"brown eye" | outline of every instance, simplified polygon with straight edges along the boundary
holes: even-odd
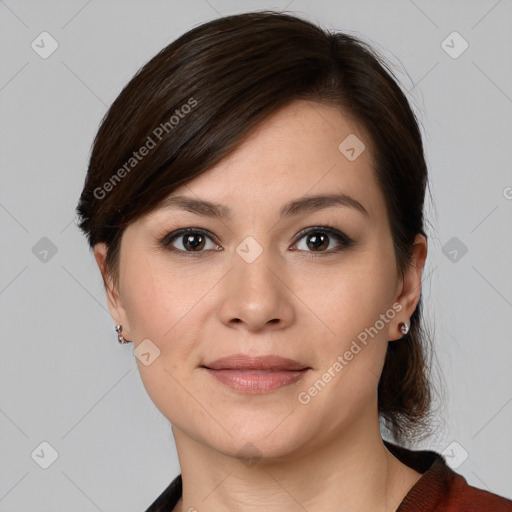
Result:
[[[196,253],[200,254],[210,250],[217,250],[219,246],[211,240],[212,237],[201,230],[188,228],[179,230],[168,235],[161,241],[162,246],[172,251],[180,253],[185,253],[185,255]]]
[[[314,227],[301,232],[299,235],[299,240],[305,239],[305,243],[301,246],[297,243],[295,244],[299,250],[314,253],[329,253],[337,252],[349,247],[353,244],[353,240],[343,233],[335,229],[327,227]],[[328,251],[329,245],[331,247]]]

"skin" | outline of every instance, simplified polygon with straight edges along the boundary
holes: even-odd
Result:
[[[172,425],[184,484],[183,496],[175,511],[262,511],[394,511],[421,475],[394,458],[383,444],[378,425],[377,388],[388,341],[402,338],[398,322],[409,322],[419,300],[422,274],[427,252],[427,239],[418,233],[413,249],[413,261],[402,280],[397,273],[390,228],[383,196],[374,175],[370,141],[363,129],[334,107],[314,102],[296,101],[267,118],[230,156],[172,194],[219,202],[233,209],[231,218],[221,220],[179,210],[157,210],[129,225],[121,238],[119,283],[114,283],[105,270],[106,246],[98,243],[93,250],[106,284],[108,305],[115,323],[123,325],[123,335],[137,346],[147,338],[159,348],[160,354],[148,367],[136,359],[144,386],[154,403]],[[210,376],[200,365],[224,356],[240,352],[252,355],[274,354],[295,359],[312,368],[299,382],[264,394],[251,395],[231,389]],[[297,394],[311,387],[349,347],[358,334],[376,323],[380,315],[390,310],[397,313],[307,405],[298,401]],[[278,221],[277,215],[282,204],[309,194],[345,192],[362,203],[370,218],[349,207],[332,207]],[[208,229],[216,238],[206,239],[200,256],[188,258],[159,246],[159,240],[178,228]],[[333,253],[340,243],[330,235],[325,247],[316,250],[310,236],[296,237],[303,228],[328,224],[355,240],[355,245]],[[351,133],[366,144],[366,149],[355,161],[349,161],[337,147]],[[262,248],[261,256],[249,264],[235,250],[248,235],[254,238]],[[176,250],[186,251],[183,235],[172,242]],[[253,454],[257,459],[253,464],[241,455]],[[401,311],[395,312],[392,305],[401,305]]]

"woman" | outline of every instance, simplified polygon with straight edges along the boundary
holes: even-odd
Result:
[[[400,446],[407,438],[420,435],[428,424],[431,396],[428,374],[429,342],[421,321],[421,284],[427,249],[423,210],[427,171],[418,124],[406,98],[382,60],[367,45],[348,35],[328,32],[298,17],[267,11],[224,17],[192,29],[160,52],[138,72],[113,103],[96,136],[86,180],[77,211],[104,280],[108,303],[120,343],[132,342],[144,387],[159,410],[172,424],[181,471],[147,511],[317,510],[328,511],[423,511],[512,510],[512,501],[472,487],[447,466],[442,456],[432,451],[413,451]],[[383,441],[380,426],[387,427],[395,442]]]

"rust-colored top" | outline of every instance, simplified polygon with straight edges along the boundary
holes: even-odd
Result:
[[[512,512],[512,501],[487,491],[479,489],[469,485],[464,477],[451,469],[441,454],[433,451],[415,451],[406,449],[390,443],[384,442],[389,451],[405,464],[423,474],[403,499],[396,512]]]

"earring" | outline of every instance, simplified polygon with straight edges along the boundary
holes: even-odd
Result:
[[[398,326],[400,331],[403,335],[406,335],[409,331],[409,324],[408,324],[405,322],[400,322]]]
[[[118,335],[118,339],[119,343],[123,344],[127,343],[131,343],[131,341],[127,340],[123,337],[121,333],[122,329],[122,325],[116,325],[115,327],[115,331],[116,331]]]

